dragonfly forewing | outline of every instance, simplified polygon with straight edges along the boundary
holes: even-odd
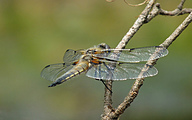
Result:
[[[102,56],[102,58],[113,61],[128,62],[135,63],[145,61],[157,59],[165,56],[168,54],[168,50],[166,48],[159,46],[153,46],[151,47],[136,48],[130,49],[116,49],[102,50],[104,51],[111,52],[107,55],[109,56]],[[150,56],[155,55],[152,57]],[[99,55],[98,57],[100,57]]]

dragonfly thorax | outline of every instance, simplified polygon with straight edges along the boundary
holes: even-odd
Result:
[[[81,59],[79,60],[81,61],[85,61],[90,62],[92,58],[92,56],[88,54],[87,55],[83,55]]]

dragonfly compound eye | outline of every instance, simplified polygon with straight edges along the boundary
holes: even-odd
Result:
[[[106,44],[106,43],[102,43],[98,45],[99,48],[106,49],[110,49],[109,45]]]
[[[86,54],[92,54],[92,49],[91,51],[90,49],[86,51]]]

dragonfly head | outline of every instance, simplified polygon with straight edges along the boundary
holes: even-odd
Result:
[[[107,51],[110,49],[109,45],[105,44],[106,43],[102,43],[100,44],[96,47],[90,48],[86,50],[85,54],[91,55],[94,54],[99,54],[108,53],[111,51]],[[104,51],[103,52],[103,50],[104,50]]]
[[[110,46],[105,43],[102,43],[100,44],[96,47],[103,49],[110,49]]]

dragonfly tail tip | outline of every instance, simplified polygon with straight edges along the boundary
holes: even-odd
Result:
[[[47,87],[52,87],[56,86],[56,84],[52,84]]]

